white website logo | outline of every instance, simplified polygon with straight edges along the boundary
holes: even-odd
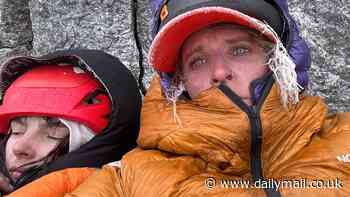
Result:
[[[348,163],[350,163],[350,154],[346,154],[338,156],[337,157],[338,161]]]

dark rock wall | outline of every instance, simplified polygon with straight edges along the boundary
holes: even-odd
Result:
[[[32,48],[32,42],[33,38],[32,25],[30,17],[30,10],[28,6],[28,0],[13,1],[9,0],[0,0],[0,63],[4,58],[6,56],[10,56],[23,54],[27,54]]]
[[[139,74],[139,56],[134,37],[134,22],[132,14],[133,5],[132,0],[10,0],[0,0],[0,62],[10,56],[24,54],[38,55],[59,49],[83,47],[84,48],[101,49],[120,58],[124,64],[130,68],[137,78]],[[311,49],[313,62],[310,74],[311,81],[310,92],[315,95],[319,95],[326,99],[332,111],[350,111],[350,0],[311,0],[307,1],[297,0],[289,0],[290,10],[300,27],[301,35],[305,38]],[[150,43],[148,28],[150,13],[146,0],[138,0],[137,7],[138,35],[140,39],[145,69],[144,83],[148,85],[154,71],[147,66],[147,54]]]

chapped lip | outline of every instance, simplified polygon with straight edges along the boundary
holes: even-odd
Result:
[[[12,178],[12,179],[16,180],[20,177],[22,177],[20,176],[24,173],[23,172],[15,170],[11,171],[9,173]]]
[[[9,170],[9,173],[12,178],[16,179],[20,177],[23,173],[25,170],[26,169],[20,168],[13,168]]]
[[[30,168],[30,166],[22,166],[24,167],[18,166],[13,166],[15,167],[11,167],[9,170],[9,173],[12,178],[12,179],[16,180],[20,178],[23,174],[24,172]]]
[[[38,161],[40,162],[33,162],[21,163],[20,165],[16,165],[9,168],[8,169],[9,172],[15,171],[20,172],[22,173],[31,168],[35,166],[40,165],[44,162],[40,161],[42,162]]]
[[[25,167],[17,166],[13,166],[15,167],[11,167],[9,170],[10,174],[12,172],[18,172],[22,173],[31,167]]]

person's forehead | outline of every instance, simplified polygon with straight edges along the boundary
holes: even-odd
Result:
[[[235,41],[251,40],[256,35],[254,31],[251,31],[245,27],[234,24],[230,24],[224,23],[226,24],[217,24],[209,26],[194,33],[187,38],[183,44],[183,48],[182,46],[181,51],[182,53],[184,50],[188,50],[199,49],[204,47],[202,46],[196,46],[202,44],[200,43],[204,40],[210,42],[210,41],[214,42],[218,40],[215,39],[221,39],[225,42],[230,43],[237,42]]]
[[[25,124],[35,124],[33,123],[47,126],[49,125],[49,119],[57,119],[57,121],[60,121],[56,118],[52,118],[44,116],[21,116],[23,117],[18,117],[12,120],[12,122],[19,122]]]
[[[187,37],[187,38],[184,43],[185,43],[189,40],[190,40],[194,37],[207,36],[207,34],[210,34],[211,36],[215,36],[216,34],[220,36],[240,36],[244,37],[244,36],[248,37],[258,35],[258,33],[253,30],[247,28],[243,26],[238,25],[229,23],[220,23],[212,25],[211,25],[196,32]]]
[[[255,31],[255,30],[247,28],[248,27],[240,25],[233,23],[214,23],[216,24],[212,24],[198,31],[208,31],[225,30],[229,30],[233,31],[242,32],[248,33],[248,31]]]

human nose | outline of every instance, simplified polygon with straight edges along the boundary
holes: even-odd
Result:
[[[232,80],[233,76],[232,70],[230,68],[228,64],[223,57],[219,56],[215,58],[214,58],[212,63],[211,66],[211,81],[212,85],[217,86],[219,86],[221,83],[226,81],[227,80]]]
[[[13,154],[19,159],[30,159],[35,158],[35,152],[36,154],[35,147],[35,143],[33,143],[34,139],[31,139],[32,137],[28,135],[24,134],[18,138],[14,144],[13,150]]]

